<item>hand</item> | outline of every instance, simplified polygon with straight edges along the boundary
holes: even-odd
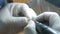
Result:
[[[20,32],[24,29],[24,27],[27,25],[29,19],[29,20],[33,18],[36,16],[35,12],[31,8],[28,7],[29,6],[23,3],[11,3],[11,4],[9,4],[0,11],[0,23],[1,25],[0,25],[0,34],[16,34]],[[23,9],[21,11],[24,16],[24,17],[21,16],[19,15],[19,17],[17,16],[20,10],[19,11],[17,11],[17,13],[16,12],[14,13],[14,11],[16,9],[18,10],[18,9]],[[33,13],[32,15],[31,13]],[[14,7],[16,7],[14,8]],[[12,11],[10,12],[10,11]],[[19,7],[19,8],[18,8]],[[27,7],[27,8],[26,7]],[[11,10],[10,9],[11,9]],[[13,13],[12,12],[13,12]],[[17,15],[16,14],[17,14]]]
[[[36,17],[36,20],[40,22],[45,23],[47,22],[49,24],[49,28],[50,27],[58,31],[60,31],[60,24],[59,26],[60,22],[60,18],[59,15],[55,12],[45,12],[41,14]]]

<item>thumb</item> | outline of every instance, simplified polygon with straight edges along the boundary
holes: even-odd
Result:
[[[24,29],[25,34],[37,34],[36,29],[36,27],[34,21],[30,20],[28,24]]]

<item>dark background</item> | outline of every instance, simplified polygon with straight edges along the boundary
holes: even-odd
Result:
[[[60,8],[60,0],[45,0],[52,4]]]
[[[10,3],[14,1],[13,0],[7,0],[9,4]]]

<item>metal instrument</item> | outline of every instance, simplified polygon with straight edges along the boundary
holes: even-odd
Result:
[[[36,29],[39,34],[56,34],[58,32],[49,27],[44,24],[40,23],[42,22],[34,21],[36,24]]]

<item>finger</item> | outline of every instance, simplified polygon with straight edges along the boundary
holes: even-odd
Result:
[[[28,24],[24,29],[24,33],[27,34],[37,34],[36,29],[36,27],[34,21],[30,20]]]
[[[45,21],[43,20],[48,21],[49,21],[49,18],[51,14],[54,14],[51,12],[44,12],[42,13],[36,17],[36,20],[41,21]]]
[[[11,9],[13,16],[21,16],[23,13],[21,8],[24,6],[24,7],[29,8],[29,6],[27,4],[23,3],[12,3],[12,8]]]
[[[31,19],[36,17],[37,15],[34,10],[28,7],[24,6],[22,8],[22,13],[27,17]]]
[[[24,27],[26,26],[28,21],[26,17],[13,17],[10,23],[8,23],[9,29],[8,33],[10,34],[14,33],[13,34],[19,33],[19,32],[23,31]],[[13,32],[13,31],[14,31],[15,32]]]
[[[30,8],[29,7],[27,4],[23,3],[24,4],[17,4],[17,6],[15,6],[14,15],[16,16],[21,16],[22,15],[28,17],[30,19],[31,19],[37,16],[34,10]],[[19,14],[20,15],[18,15],[18,14]]]

